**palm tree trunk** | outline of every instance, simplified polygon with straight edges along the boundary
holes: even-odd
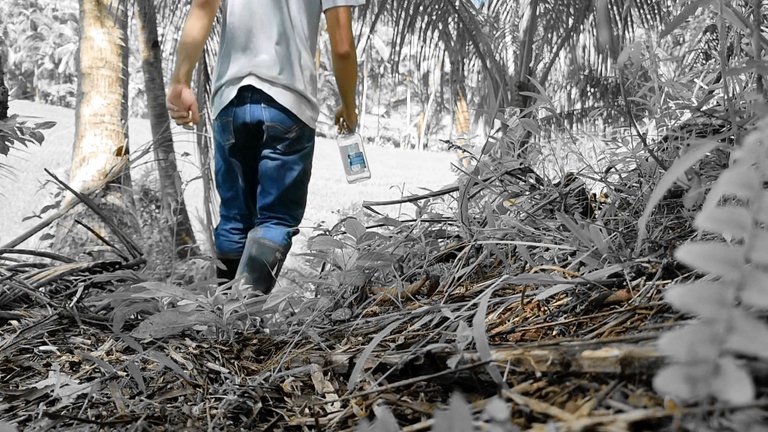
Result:
[[[432,116],[437,95],[440,90],[440,88],[442,81],[442,72],[445,53],[444,52],[440,54],[440,58],[435,69],[429,74],[429,99],[426,107],[423,113],[423,124],[419,131],[418,150],[422,151],[426,149],[426,142],[428,137],[430,120],[432,120]]]
[[[428,102],[422,114],[422,123],[419,131],[418,146],[417,150],[420,151],[424,150],[426,147],[426,140],[428,132],[429,127],[429,123],[431,119],[431,114],[436,96],[437,92],[434,82],[429,87],[430,94]]]
[[[465,91],[462,86],[460,86],[456,93],[455,128],[459,145],[464,146],[469,135],[470,125],[469,111],[467,102],[465,96]]]
[[[381,123],[382,111],[381,98],[383,83],[382,85],[383,71],[383,65],[379,71],[377,79],[377,105],[376,107],[377,111],[376,116],[377,120],[376,133],[376,142],[378,142],[380,138],[381,134]]]
[[[522,92],[537,92],[536,88],[531,83],[531,76],[535,73],[532,66],[533,56],[533,50],[538,22],[538,0],[530,0],[528,7],[526,23],[522,33],[522,37],[517,66],[517,76],[513,86],[511,99],[513,106],[517,107],[524,113],[523,117],[528,118],[532,116],[533,112],[525,110],[532,104],[532,97],[522,94]],[[528,146],[531,140],[531,132],[526,130],[514,149],[514,157],[525,160],[528,156],[529,152]]]
[[[409,74],[406,78],[406,136],[408,140],[408,148],[410,147],[412,132],[412,118],[411,113],[412,109],[411,94],[411,90],[412,80]],[[406,146],[402,146],[402,148],[406,148]]]
[[[359,127],[359,132],[361,135],[365,135],[365,129],[367,117],[367,102],[368,84],[369,62],[368,48],[366,48],[365,56],[363,63],[363,80],[362,99],[361,103]]]
[[[201,169],[201,176],[203,181],[205,233],[208,249],[215,256],[215,245],[213,236],[214,224],[214,217],[217,213],[216,203],[217,201],[212,170],[213,143],[212,138],[213,122],[212,111],[209,101],[212,88],[212,79],[210,68],[212,62],[211,43],[205,45],[203,54],[197,66],[195,79],[197,90],[197,100],[201,103],[200,107],[202,119],[196,127],[197,143]]]
[[[409,44],[407,62],[406,77],[405,81],[406,85],[406,134],[408,138],[408,144],[407,148],[410,148],[412,141],[412,105],[411,96],[413,81],[413,68],[411,56],[412,54],[412,37],[409,37]],[[402,148],[406,148],[406,146],[402,146]]]
[[[756,62],[763,60],[763,50],[760,38],[761,35],[760,30],[762,26],[763,17],[762,12],[762,0],[753,0],[752,4],[753,8],[752,43],[754,52],[753,57]],[[764,78],[761,72],[761,68],[755,68],[756,76],[756,83],[757,93],[765,100],[767,99],[765,89]]]
[[[165,104],[166,95],[163,78],[162,53],[157,30],[157,21],[153,0],[136,0],[143,73],[145,81],[148,107],[153,138],[153,149],[157,167],[163,211],[168,221],[174,221],[169,227],[172,231],[177,255],[181,258],[199,254],[183,195],[182,184],[176,161],[170,121]]]
[[[529,77],[533,72],[531,66],[533,55],[533,47],[535,43],[535,37],[537,25],[538,13],[538,0],[530,0],[526,25],[523,31],[517,67],[518,72],[517,85],[513,91],[514,93],[513,102],[517,104],[519,108],[524,109],[528,107],[530,102],[530,97],[524,96],[519,93],[522,91],[528,91],[531,86]]]
[[[95,189],[100,190],[92,198],[102,211],[128,236],[136,236],[140,230],[135,213],[128,166],[127,113],[128,60],[127,37],[127,9],[124,0],[80,0],[80,28],[78,98],[76,112],[76,128],[70,179],[70,185],[76,190],[82,191]],[[57,243],[63,249],[77,253],[87,252],[98,259],[116,251],[79,226],[74,220],[82,222],[112,244],[118,244],[114,235],[97,215],[81,205],[58,224]]]
[[[9,89],[6,87],[4,79],[5,74],[4,70],[5,52],[4,41],[0,40],[0,120],[4,120],[9,116],[7,116],[9,107],[8,105],[9,93]]]

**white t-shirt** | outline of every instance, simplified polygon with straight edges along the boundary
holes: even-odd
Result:
[[[246,85],[251,85],[262,90],[292,112],[310,127],[315,128],[319,112],[317,97],[317,81],[314,58],[317,47],[318,31],[322,13],[331,8],[341,6],[359,6],[366,0],[224,0],[224,18],[212,94],[213,114],[217,115],[235,96],[239,88]]]

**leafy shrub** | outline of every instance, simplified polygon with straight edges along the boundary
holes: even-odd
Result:
[[[42,144],[44,140],[44,134],[40,131],[52,128],[56,122],[42,122],[30,125],[23,121],[19,121],[17,116],[14,115],[4,120],[0,120],[0,156],[7,156],[12,148],[20,146],[28,147],[31,144]],[[0,174],[7,174],[12,167],[0,161]]]
[[[768,357],[768,327],[759,313],[768,309],[768,196],[763,186],[768,179],[768,143],[764,140],[768,130],[768,119],[763,119],[758,128],[744,138],[743,143],[733,153],[730,167],[723,172],[710,191],[694,223],[701,235],[698,239],[688,241],[676,251],[676,258],[706,276],[694,281],[675,285],[666,294],[666,300],[676,308],[697,317],[696,321],[662,336],[658,342],[660,350],[675,362],[660,371],[654,379],[654,386],[659,392],[687,400],[700,400],[710,397],[733,403],[747,403],[755,398],[755,387],[744,361],[737,356],[755,357],[765,361]]]
[[[49,0],[8,0],[0,3],[0,16],[5,17],[0,23],[0,42],[4,42],[8,57],[7,70],[7,77],[12,97],[16,99],[30,99],[61,106],[74,107],[76,99],[76,89],[77,75],[76,54],[78,45],[78,2]]]

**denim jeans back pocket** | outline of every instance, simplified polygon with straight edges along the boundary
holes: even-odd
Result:
[[[296,137],[301,133],[302,125],[297,124],[287,127],[284,124],[275,122],[269,122],[265,124],[265,129],[267,129],[267,136],[277,138],[284,137],[282,138],[292,139]]]
[[[308,139],[307,135],[314,131],[293,114],[284,109],[279,109],[268,105],[264,106],[265,120],[264,126],[266,143],[277,148],[281,151],[293,151],[305,148],[312,140]]]

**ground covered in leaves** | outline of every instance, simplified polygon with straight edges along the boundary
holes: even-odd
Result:
[[[602,179],[605,194],[591,195],[579,177],[572,174],[553,184],[529,169],[501,162],[489,167],[478,166],[455,187],[401,200],[418,208],[416,219],[401,221],[375,214],[378,203],[366,203],[366,219],[349,218],[315,234],[305,257],[317,272],[299,280],[307,291],[290,296],[252,297],[236,283],[220,286],[205,276],[211,264],[198,257],[179,264],[177,272],[186,276],[153,281],[143,272],[144,258],[135,246],[119,245],[125,258],[111,261],[81,262],[53,253],[15,249],[0,249],[0,421],[0,430],[260,430],[399,431],[760,430],[766,401],[737,405],[719,403],[687,405],[654,393],[652,379],[665,361],[655,345],[659,335],[689,319],[662,301],[668,285],[695,277],[672,257],[671,250],[694,234],[686,190],[670,189],[647,221],[648,235],[638,244],[638,226],[652,182],[633,171]],[[764,365],[753,361],[755,376],[765,376]],[[765,391],[758,379],[758,395]]]

